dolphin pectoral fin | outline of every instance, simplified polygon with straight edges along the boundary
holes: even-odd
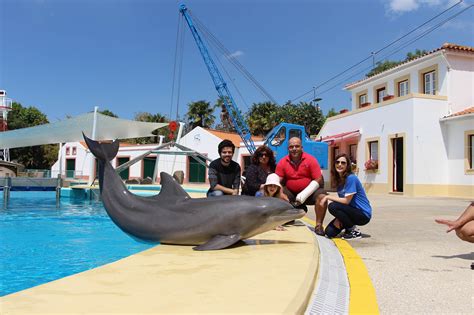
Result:
[[[207,242],[201,245],[195,247],[192,249],[201,251],[208,250],[216,250],[225,248],[230,246],[236,243],[241,239],[239,234],[234,234],[230,235],[216,235]]]

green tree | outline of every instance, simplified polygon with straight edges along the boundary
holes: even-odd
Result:
[[[162,135],[165,136],[164,141],[166,142],[175,139],[169,139],[169,135],[170,133],[168,128],[164,127],[153,131],[153,134],[157,136],[153,137],[148,137],[136,138],[131,140],[132,143],[143,144],[158,143],[158,135]],[[134,120],[144,122],[153,122],[164,123],[169,122],[167,118],[159,113],[153,114],[146,112],[139,112],[135,114]]]
[[[10,156],[11,160],[23,164],[26,168],[37,169],[49,169],[57,159],[58,151],[58,145],[41,145],[39,146],[35,146],[10,149]],[[13,102],[12,109],[8,114],[8,119],[9,123],[8,126],[10,130],[31,127],[44,124],[49,123],[47,116],[35,107],[24,107],[19,103]]]
[[[326,115],[326,118],[328,118],[338,115],[338,112],[333,108],[331,108]]]
[[[220,96],[217,100],[215,106],[214,104],[214,109],[219,108],[220,110],[220,123],[216,125],[215,129],[219,130],[228,131],[230,132],[235,131],[235,127],[234,127],[230,116],[226,107],[224,103],[224,99]]]
[[[201,101],[192,102],[188,104],[188,111],[186,115],[187,116],[188,126],[191,130],[198,126],[205,128],[209,128],[213,125],[215,120],[215,116],[213,115],[214,109],[210,104],[210,103],[203,100],[199,100]]]
[[[106,109],[102,111],[98,110],[98,112],[104,115],[116,118],[120,117],[111,111],[107,109]]]
[[[254,103],[246,115],[246,120],[252,134],[257,135],[265,136],[268,132],[280,122],[282,121],[282,113],[281,108],[277,104],[270,102],[265,102],[261,103]]]
[[[308,135],[316,135],[324,124],[326,118],[324,116],[321,110],[314,106],[310,103],[305,102],[301,102],[296,105],[288,102],[281,108],[284,113],[284,118],[285,122],[296,124],[304,126],[306,131]]]
[[[417,49],[413,52],[408,52],[406,56],[405,61],[409,61],[409,60],[417,58],[422,56],[428,53],[426,50],[423,50]]]
[[[396,66],[400,64],[402,62],[398,61],[393,61],[387,60],[382,62],[380,61],[376,63],[376,67],[372,69],[369,73],[366,74],[366,77],[370,77],[377,74]]]
[[[396,66],[402,63],[422,56],[428,53],[426,52],[428,51],[424,50],[417,49],[413,52],[408,52],[405,59],[401,61],[394,61],[386,60],[382,62],[380,61],[376,63],[376,67],[372,68],[370,72],[366,74],[366,78],[377,74]]]

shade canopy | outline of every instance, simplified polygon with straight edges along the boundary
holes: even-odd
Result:
[[[4,132],[0,132],[0,149],[7,149],[39,145],[81,141],[83,140],[82,133],[83,131],[88,137],[92,137],[94,118],[94,113],[92,112],[72,118],[52,123],[32,127],[13,130]],[[168,123],[158,123],[142,122],[117,118],[112,117],[97,113],[97,118],[95,136],[95,140],[103,140],[124,139],[153,136],[152,131],[168,125]]]

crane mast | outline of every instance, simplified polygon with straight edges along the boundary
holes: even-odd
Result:
[[[180,12],[185,19],[188,25],[206,66],[212,79],[216,89],[224,104],[235,128],[250,153],[253,154],[256,150],[255,144],[251,138],[251,134],[249,128],[239,111],[229,90],[225,81],[216,65],[211,57],[205,44],[201,38],[185,5],[184,4],[180,6]]]

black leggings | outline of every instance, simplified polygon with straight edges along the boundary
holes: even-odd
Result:
[[[342,228],[347,229],[351,228],[355,225],[363,225],[367,224],[370,220],[361,210],[348,205],[337,202],[331,202],[328,206],[329,212],[342,223]]]

